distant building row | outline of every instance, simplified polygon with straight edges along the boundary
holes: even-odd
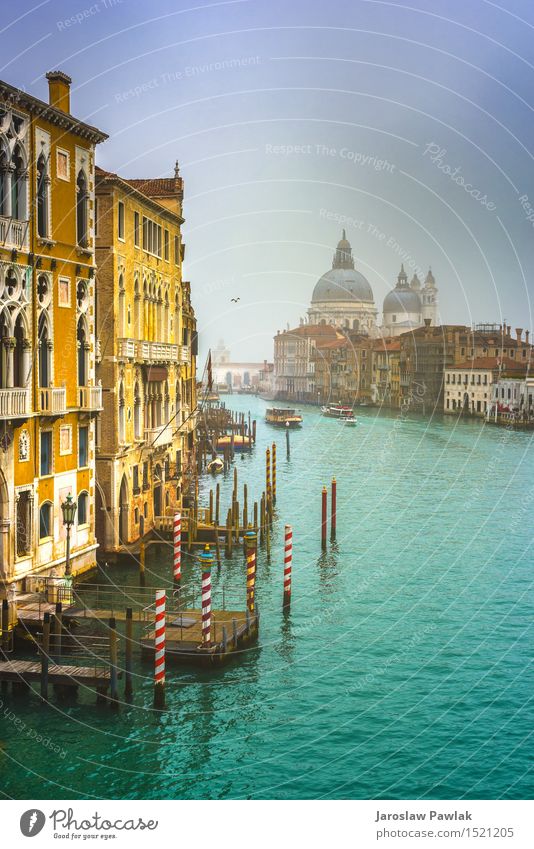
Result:
[[[534,414],[532,384],[529,374],[532,352],[528,331],[517,329],[514,337],[508,325],[478,325],[474,328],[461,325],[432,326],[427,318],[424,326],[395,337],[376,338],[328,325],[303,325],[276,335],[274,342],[274,385],[277,398],[290,401],[317,403],[375,404],[395,409],[410,408],[428,414],[437,410],[452,414],[460,412],[480,416],[496,416],[498,420],[521,417],[530,420]]]

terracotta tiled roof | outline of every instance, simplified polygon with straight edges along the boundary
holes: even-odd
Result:
[[[174,178],[158,178],[156,179],[127,179],[126,182],[149,197],[166,197],[171,196],[176,193],[176,182]]]
[[[278,337],[283,336],[300,336],[306,338],[315,338],[328,337],[331,339],[342,338],[342,335],[333,327],[329,325],[320,325],[304,324],[292,329],[277,334]]]

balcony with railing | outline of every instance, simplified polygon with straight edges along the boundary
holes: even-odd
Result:
[[[43,415],[58,416],[66,414],[67,410],[66,401],[66,387],[57,387],[39,388],[39,412]]]
[[[134,340],[128,339],[117,339],[118,347],[117,354],[120,359],[133,359],[136,357],[137,349],[137,344]]]
[[[14,248],[20,250],[28,250],[29,240],[29,221],[20,221],[4,216],[0,216],[0,246],[8,248]]]
[[[140,341],[137,346],[137,353],[138,359],[145,361],[162,363],[167,362],[172,362],[178,360],[179,350],[179,346],[170,343],[162,342],[158,342]]]
[[[0,389],[0,419],[10,419],[27,416],[30,411],[30,390],[23,388],[17,387],[15,388],[6,388]]]
[[[145,441],[150,445],[156,448],[166,445],[172,442],[173,428],[172,424],[167,424],[154,428],[149,428],[145,429]]]
[[[103,409],[102,400],[102,387],[100,386],[83,386],[78,388],[79,398],[79,406],[81,410],[91,412],[101,411]]]
[[[180,346],[180,361],[183,363],[189,363],[191,358],[190,349],[189,345]]]

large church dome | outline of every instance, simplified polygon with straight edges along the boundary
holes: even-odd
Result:
[[[312,304],[320,302],[350,301],[374,303],[373,291],[366,277],[354,268],[351,246],[346,237],[344,230],[343,235],[337,246],[331,270],[325,273],[319,280],[314,289],[312,297]]]

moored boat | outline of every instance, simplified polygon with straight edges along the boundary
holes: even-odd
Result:
[[[302,426],[303,419],[301,415],[299,415],[295,409],[277,408],[268,408],[265,417],[266,422],[272,425],[282,427],[297,428]]]
[[[356,417],[352,416],[345,416],[343,420],[345,425],[349,427],[354,427],[357,425],[357,421]]]
[[[215,457],[214,459],[207,464],[207,471],[213,474],[216,474],[222,472],[224,468],[224,463],[219,457]]]

